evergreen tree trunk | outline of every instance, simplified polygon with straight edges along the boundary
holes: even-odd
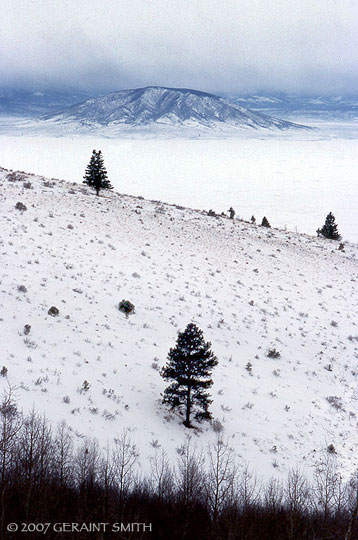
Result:
[[[189,384],[188,387],[187,391],[186,410],[186,419],[184,423],[187,428],[191,427],[190,419],[191,411],[191,388]]]

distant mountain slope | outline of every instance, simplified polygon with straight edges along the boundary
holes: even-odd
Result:
[[[228,99],[211,94],[194,90],[150,86],[145,88],[118,91],[103,96],[90,99],[82,103],[69,107],[58,113],[44,116],[44,120],[60,123],[67,123],[98,126],[113,126],[120,125],[138,127],[144,127],[159,124],[168,126],[200,126],[212,128],[220,125],[258,129],[262,128],[279,130],[303,128],[303,126],[280,120],[247,109]]]
[[[0,88],[0,116],[15,116],[33,118],[39,117],[41,115],[53,113],[59,110],[89,98],[91,94],[79,91],[75,92],[60,90],[47,90],[29,91],[17,89]]]
[[[239,105],[245,107],[250,108],[258,112],[285,118],[305,118],[334,119],[353,120],[358,118],[358,98],[338,96],[306,96],[284,95],[239,95],[229,97]]]

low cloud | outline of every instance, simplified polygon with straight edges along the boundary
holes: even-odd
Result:
[[[357,1],[335,0],[270,0],[225,0],[108,0],[101,4],[93,0],[18,0],[10,3],[0,0],[2,15],[0,74],[2,84],[23,87],[69,87],[94,91],[106,91],[154,84],[178,87],[193,87],[208,91],[225,93],[267,91],[310,93],[355,93],[358,80],[358,35],[356,28],[358,10]]]

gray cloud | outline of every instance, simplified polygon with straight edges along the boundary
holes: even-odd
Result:
[[[30,87],[44,87],[63,86],[89,90],[104,91],[154,84],[169,86],[192,87],[215,92],[253,92],[261,90],[312,93],[358,93],[358,34],[356,27],[358,16],[357,0],[106,0],[101,3],[96,0],[18,0],[11,2],[0,0],[2,16],[0,39],[0,75],[2,84]]]

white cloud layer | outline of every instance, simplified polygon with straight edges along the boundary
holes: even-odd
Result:
[[[2,84],[41,87],[60,85],[91,90],[103,91],[155,84],[166,86],[192,87],[215,92],[253,92],[261,90],[312,93],[358,93],[358,4],[355,0],[111,0],[18,0],[0,0],[2,17],[0,35],[0,75]]]

